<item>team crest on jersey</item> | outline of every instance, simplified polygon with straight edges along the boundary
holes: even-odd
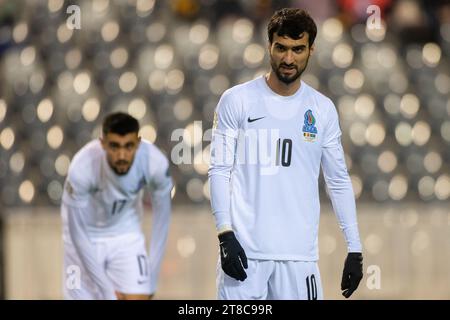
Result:
[[[317,130],[316,124],[316,120],[311,110],[309,109],[305,112],[304,117],[304,124],[302,130],[305,141],[314,142],[316,139],[318,131]]]

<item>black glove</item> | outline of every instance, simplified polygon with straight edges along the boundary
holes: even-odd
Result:
[[[361,253],[356,253],[352,252],[354,253],[349,253],[345,261],[345,265],[344,266],[342,279],[341,286],[342,293],[345,298],[349,298],[352,294],[357,288],[360,282],[363,277],[363,263],[362,265],[363,258]]]
[[[221,265],[224,272],[229,276],[237,280],[244,281],[247,277],[246,273],[244,269],[248,268],[247,262],[247,258],[243,249],[232,231],[228,231],[224,233],[218,235],[220,243],[220,249]]]

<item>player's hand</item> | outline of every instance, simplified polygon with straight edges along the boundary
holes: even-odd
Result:
[[[354,253],[349,253],[345,261],[342,279],[341,286],[342,293],[345,298],[349,298],[352,294],[357,288],[360,282],[363,277],[363,263],[362,265],[363,258],[361,253],[357,253],[353,252]]]
[[[115,291],[115,294],[117,298],[117,300],[124,300],[124,295],[121,293],[117,291]]]
[[[244,269],[248,268],[247,262],[247,258],[243,249],[232,231],[228,231],[223,233],[218,236],[220,243],[220,249],[221,265],[224,272],[229,276],[237,280],[244,281],[247,277],[246,273]]]

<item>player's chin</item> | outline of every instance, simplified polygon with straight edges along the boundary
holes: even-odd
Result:
[[[128,172],[130,167],[128,166],[117,166],[113,169],[115,169],[116,174],[120,175],[124,175]]]
[[[286,84],[289,84],[293,82],[298,78],[297,73],[290,75],[280,74],[280,80]]]

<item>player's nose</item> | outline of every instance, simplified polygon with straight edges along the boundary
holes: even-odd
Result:
[[[124,149],[120,149],[118,153],[118,156],[119,160],[125,160],[126,156],[126,153]]]
[[[291,50],[287,50],[283,58],[283,62],[288,65],[292,64],[294,61],[294,56]]]

